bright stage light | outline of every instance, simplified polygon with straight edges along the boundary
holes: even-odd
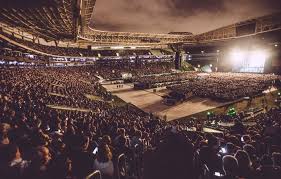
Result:
[[[268,56],[266,52],[261,50],[258,50],[250,52],[249,57],[249,66],[253,67],[257,67],[264,66],[267,56]]]
[[[234,71],[243,72],[252,72],[263,73],[266,60],[268,57],[266,50],[260,49],[261,50],[256,50],[244,51],[237,49],[235,49],[230,52],[230,56],[229,57],[232,63],[232,66]]]
[[[236,66],[241,64],[244,60],[246,56],[246,53],[240,50],[236,49],[235,49],[231,51],[230,55],[230,59],[232,63],[232,64]]]

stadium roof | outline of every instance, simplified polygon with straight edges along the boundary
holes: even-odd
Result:
[[[93,12],[95,7],[96,0],[24,0],[9,0],[7,4],[1,5],[0,14],[0,24],[2,28],[13,28],[15,33],[23,34],[26,33],[31,34],[35,38],[42,38],[48,41],[69,41],[85,45],[98,44],[139,45],[155,45],[180,43],[191,44],[201,42],[208,42],[212,41],[225,40],[277,30],[281,28],[281,13],[278,13],[271,15],[244,21],[201,34],[197,35],[193,35],[188,33],[164,34],[140,33],[120,32],[102,31],[95,29],[95,24],[91,21]],[[244,33],[239,33],[237,29],[240,27],[249,26],[249,24],[255,24],[255,28],[252,32]]]
[[[7,4],[1,5],[2,7],[0,10],[0,22],[4,23],[10,27],[29,33],[37,37],[43,38],[49,41],[54,40],[70,40],[76,38],[77,34],[78,14],[77,8],[76,6],[77,0],[49,0],[45,1],[39,0],[26,0],[22,1],[16,0],[8,0]]]

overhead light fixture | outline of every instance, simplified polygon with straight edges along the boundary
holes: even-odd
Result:
[[[114,46],[109,48],[113,49],[124,49],[124,47],[122,46]]]
[[[99,49],[101,47],[93,47],[92,45],[91,49]]]

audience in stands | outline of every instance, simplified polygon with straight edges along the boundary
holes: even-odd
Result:
[[[119,176],[138,176],[145,179],[192,178],[196,179],[203,175],[209,175],[213,177],[218,174],[224,176],[218,176],[226,179],[242,177],[248,179],[280,178],[281,126],[281,108],[273,108],[254,117],[255,125],[243,125],[243,115],[238,114],[234,117],[236,122],[235,127],[225,127],[224,134],[208,133],[202,131],[203,121],[191,120],[187,122],[166,122],[144,112],[129,104],[119,107],[110,104],[112,97],[98,82],[95,70],[91,67],[81,67],[55,68],[1,68],[0,73],[0,171],[2,178],[70,178],[77,179],[84,178],[95,170],[100,170],[103,178],[115,178]],[[249,88],[261,86],[257,91],[271,85],[272,76],[265,76],[245,75],[245,78],[236,74],[226,74],[226,82],[222,81],[222,85],[230,81],[238,81],[243,85],[248,80]],[[224,75],[215,73],[206,78],[212,82],[212,78],[220,81]],[[125,162],[121,162],[120,154],[125,154]],[[224,116],[218,116],[217,120],[221,120]],[[232,89],[232,82],[228,88]]]

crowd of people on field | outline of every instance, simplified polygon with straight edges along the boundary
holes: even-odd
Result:
[[[215,134],[202,132],[203,121],[192,119],[184,123],[176,122],[166,122],[150,114],[145,113],[130,104],[118,107],[113,105],[111,101],[112,95],[105,91],[99,83],[94,68],[83,67],[51,68],[0,68],[0,169],[1,177],[14,179],[23,178],[52,178],[57,179],[68,178],[77,179],[84,178],[95,170],[99,170],[103,178],[136,177],[147,179],[186,178],[196,179],[203,175],[228,179],[237,178],[254,179],[279,178],[281,170],[281,142],[280,138],[281,112],[279,108],[272,109],[263,114],[257,116],[257,126],[244,126],[239,116],[234,117],[235,125],[225,134]],[[258,82],[263,81],[255,76],[246,76],[248,83],[255,83],[254,78]],[[234,81],[239,81],[237,76],[228,74],[225,79],[234,77]],[[70,107],[68,110],[53,107]],[[122,163],[122,155],[127,163]],[[262,78],[266,82],[269,76]],[[221,79],[214,74],[214,78]],[[84,112],[80,109],[89,109]],[[89,95],[95,97],[90,99]]]
[[[265,90],[269,89],[276,85],[276,81],[280,81],[280,77],[278,75],[270,74],[264,74],[242,73],[222,73],[218,72],[214,73],[206,73],[196,72],[190,71],[192,72],[179,72],[173,73],[161,74],[142,76],[136,76],[134,79],[135,84],[139,85],[142,84],[147,87],[154,88],[166,86],[171,92],[171,96],[176,98],[180,97],[185,99],[192,94],[192,96],[207,97],[216,99],[229,100],[233,100],[238,99],[242,97],[252,97],[256,95],[260,94]]]
[[[186,78],[178,84],[170,84],[167,88],[171,90],[173,95],[178,96],[176,95],[184,96],[191,93],[193,96],[206,97],[222,100],[235,100],[244,97],[253,97],[260,94],[264,91],[269,89],[274,86],[276,81],[280,80],[279,76],[271,74],[258,74],[236,73],[193,73],[191,74],[187,74],[188,77]]]

